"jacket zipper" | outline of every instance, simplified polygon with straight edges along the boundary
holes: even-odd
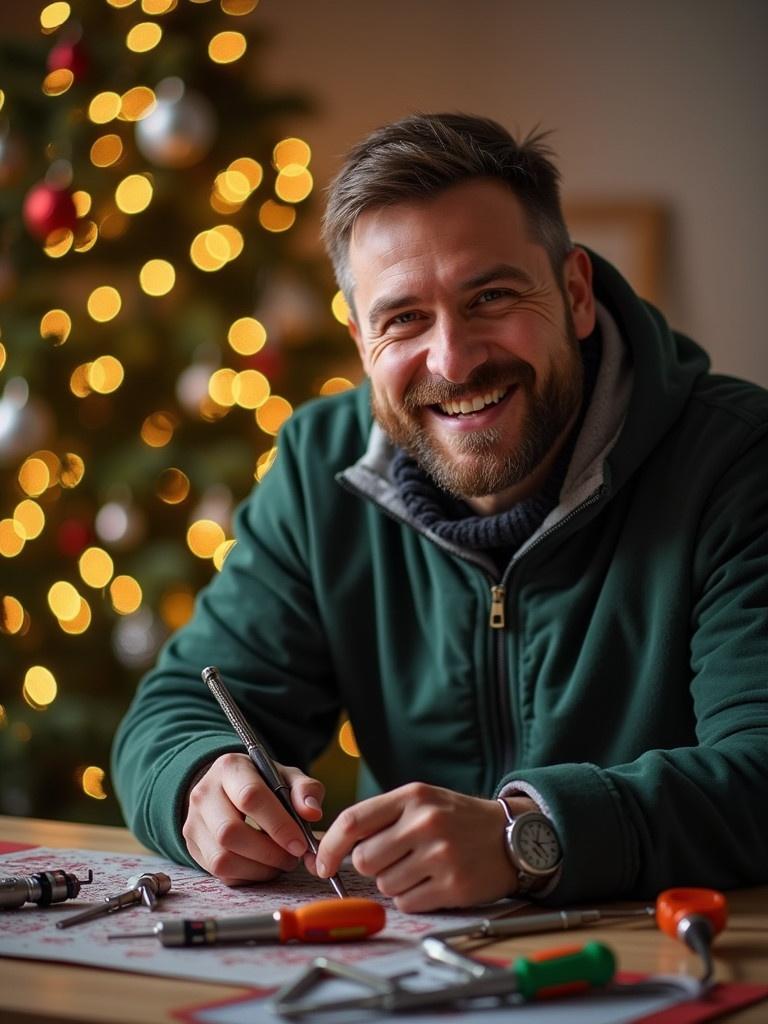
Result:
[[[491,582],[491,604],[489,620],[489,628],[496,631],[493,646],[496,662],[493,668],[493,677],[496,683],[497,705],[499,709],[497,739],[499,746],[499,763],[502,777],[510,770],[509,753],[512,748],[513,733],[512,720],[515,710],[509,698],[509,687],[507,681],[504,636],[506,625],[505,603],[506,597],[506,587],[504,583]],[[605,489],[603,485],[561,520],[535,540],[531,547],[527,549],[526,554],[590,506],[600,500]],[[517,560],[513,560],[503,577],[508,579]]]

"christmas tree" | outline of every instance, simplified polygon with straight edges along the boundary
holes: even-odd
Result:
[[[312,198],[311,147],[290,133],[291,118],[309,107],[300,95],[274,94],[260,78],[258,0],[74,0],[42,7],[40,40],[3,43],[0,49],[0,522],[0,812],[114,823],[121,819],[106,773],[111,737],[142,672],[152,663],[162,641],[190,616],[196,591],[219,569],[231,545],[232,508],[270,468],[278,428],[299,401],[350,385],[341,373],[349,360],[342,305],[324,263],[300,253],[293,236]]]

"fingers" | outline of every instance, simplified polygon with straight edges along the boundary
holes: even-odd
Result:
[[[322,878],[335,873],[345,855],[351,852],[353,865],[361,874],[375,878],[380,893],[393,898],[398,909],[409,913],[468,905],[495,900],[514,891],[516,874],[506,854],[503,840],[504,814],[496,801],[470,797],[437,787],[414,783],[363,802],[345,811],[331,826],[320,844],[317,859],[317,872]]]
[[[188,814],[182,831],[190,853],[197,862],[212,874],[231,884],[273,878],[278,872],[293,870],[308,847],[303,833],[275,794],[270,791],[247,756],[239,754],[227,754],[219,757],[190,792]],[[280,770],[288,783],[297,788],[297,794],[292,793],[293,804],[302,817],[317,818],[321,816],[322,785],[294,768]]]

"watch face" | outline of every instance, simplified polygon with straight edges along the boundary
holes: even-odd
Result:
[[[548,872],[559,863],[561,853],[558,838],[546,818],[538,815],[532,816],[528,820],[520,821],[516,839],[516,844],[518,853],[527,866],[535,872]]]

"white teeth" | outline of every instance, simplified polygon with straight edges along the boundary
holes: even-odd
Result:
[[[507,393],[507,389],[503,389],[497,388],[481,396],[476,396],[470,399],[453,400],[443,403],[439,403],[439,407],[443,413],[450,415],[468,414],[480,411],[489,405],[498,403]]]

